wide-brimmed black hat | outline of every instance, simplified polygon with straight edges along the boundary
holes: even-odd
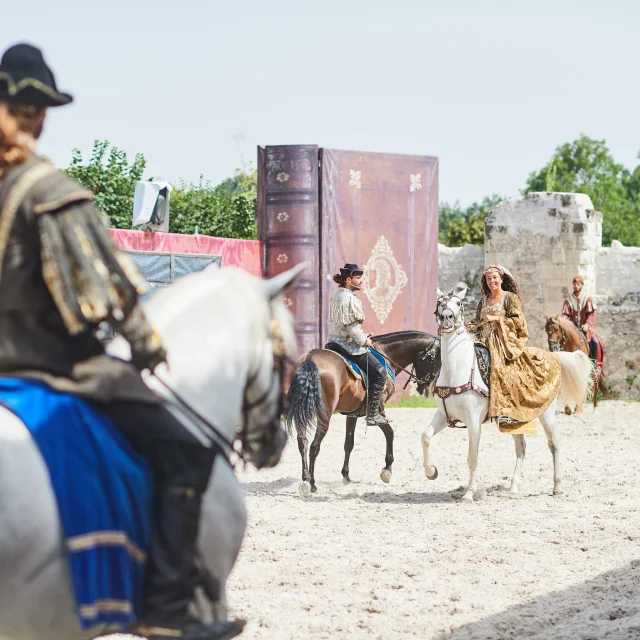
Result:
[[[31,45],[22,43],[13,46],[6,50],[0,62],[0,100],[14,104],[32,105],[38,107],[54,107],[69,104],[73,99],[71,95],[58,91],[53,73],[45,62],[41,50]]]
[[[345,278],[347,277],[358,276],[363,275],[364,271],[359,268],[357,264],[348,263],[342,268],[340,268],[340,275]]]

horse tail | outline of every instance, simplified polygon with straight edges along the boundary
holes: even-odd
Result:
[[[298,434],[309,431],[313,424],[317,424],[318,418],[323,419],[327,416],[323,399],[321,379],[317,365],[311,358],[307,357],[294,376],[286,398],[286,412],[284,416],[284,423],[290,435],[292,435],[294,425]]]
[[[596,368],[588,356],[581,351],[573,352],[559,352],[555,354],[560,358],[561,368],[561,385],[559,394],[561,402],[568,406],[577,406],[583,404],[589,392],[593,390],[597,393],[597,390],[593,389],[596,378]]]

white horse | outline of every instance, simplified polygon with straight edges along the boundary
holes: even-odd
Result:
[[[438,473],[437,468],[429,460],[431,439],[448,425],[447,413],[451,421],[458,420],[467,426],[469,443],[468,462],[470,478],[463,500],[472,502],[477,486],[476,474],[482,423],[487,415],[489,405],[488,394],[489,390],[482,380],[475,354],[473,336],[465,328],[463,313],[463,302],[468,288],[464,283],[460,283],[446,296],[438,288],[436,316],[441,338],[442,367],[435,387],[453,387],[454,392],[444,400],[434,394],[438,409],[431,423],[421,436],[423,450],[425,474],[429,480],[436,480]],[[561,385],[559,393],[539,419],[545,431],[549,448],[553,456],[554,470],[554,495],[562,493],[562,466],[560,445],[555,429],[555,416],[558,399],[567,404],[578,404],[583,402],[593,383],[593,365],[584,353],[578,351],[573,353],[561,352],[555,354],[561,361]],[[513,435],[515,443],[516,465],[510,488],[511,493],[518,493],[526,447],[524,434]],[[454,390],[471,382],[479,391],[470,389],[457,394]]]
[[[273,466],[278,462],[287,437],[279,422],[282,389],[278,366],[283,350],[295,351],[294,323],[279,294],[304,270],[306,263],[265,282],[237,268],[210,268],[185,277],[154,296],[145,306],[149,317],[164,338],[169,354],[168,367],[159,365],[157,375],[231,442],[239,435],[246,457],[257,466]],[[81,629],[77,620],[63,537],[47,469],[27,429],[11,412],[0,406],[0,640],[85,640],[109,632],[107,628]],[[204,598],[200,597],[198,611],[204,619],[226,619],[226,581],[239,553],[247,521],[243,493],[230,466],[218,457],[204,500],[199,545],[203,558],[220,586],[219,601],[203,608]],[[125,340],[115,339],[108,350],[117,356],[131,356]],[[201,428],[172,406],[179,419],[205,442]],[[172,395],[151,375],[146,382],[165,395]]]

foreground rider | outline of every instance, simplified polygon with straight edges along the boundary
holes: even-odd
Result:
[[[527,323],[522,308],[519,286],[509,270],[500,265],[489,265],[483,274],[481,283],[483,296],[478,306],[476,319],[478,340],[488,347],[491,358],[489,417],[496,419],[499,424],[532,421],[546,410],[558,393],[561,374],[560,361],[556,355],[538,348],[527,347],[528,339]]]
[[[371,338],[363,331],[364,314],[361,303],[355,293],[361,289],[363,272],[357,264],[347,263],[332,279],[340,286],[331,297],[329,311],[329,332],[327,348],[341,353],[368,374],[367,410],[366,421],[368,425],[383,426],[389,423],[380,412],[381,398],[386,382],[386,370],[368,349],[372,344]]]
[[[7,50],[0,63],[0,376],[40,379],[58,390],[69,392],[98,403],[117,428],[145,455],[155,476],[156,491],[154,528],[149,557],[141,624],[137,632],[155,640],[169,637],[190,640],[215,640],[233,638],[241,628],[233,622],[204,625],[187,613],[195,587],[196,566],[195,559],[202,495],[207,487],[215,456],[214,450],[202,446],[144,385],[139,371],[154,368],[167,359],[163,345],[137,301],[146,284],[131,262],[113,244],[89,192],[36,155],[35,144],[42,131],[47,108],[70,104],[72,97],[58,91],[53,75],[38,49],[22,43]],[[131,345],[132,364],[108,358],[94,333],[101,321],[109,322]]]
[[[563,305],[562,316],[568,319],[580,330],[585,333],[589,346],[589,356],[594,362],[597,360],[599,344],[595,330],[596,310],[597,308],[592,296],[588,295],[584,289],[584,280],[582,276],[578,275],[574,277],[572,284],[573,288],[573,293],[565,300]]]

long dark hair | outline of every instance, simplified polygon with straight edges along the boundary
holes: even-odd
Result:
[[[502,290],[514,293],[517,297],[521,299],[521,292],[517,283],[511,275],[505,272],[501,273],[502,281],[501,286]],[[482,292],[486,297],[490,296],[491,292],[486,281],[486,271],[482,276],[481,280]]]

